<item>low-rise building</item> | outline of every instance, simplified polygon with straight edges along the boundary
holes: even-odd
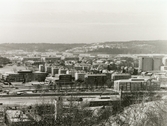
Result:
[[[22,62],[29,61],[29,60],[34,61],[41,61],[41,57],[23,57],[22,60]]]
[[[105,86],[106,78],[106,74],[86,74],[85,77],[88,89],[89,88],[91,88],[96,87],[96,88],[100,87],[104,87]]]
[[[131,77],[131,75],[129,74],[116,73],[112,73],[114,74],[111,74],[111,80],[113,81],[117,80],[130,79]]]
[[[132,79],[118,80],[114,81],[114,90],[117,91],[147,91],[158,90],[160,89],[160,85],[158,81],[154,80],[155,81],[150,81],[149,79],[139,78],[130,78]]]
[[[42,60],[44,60],[44,62],[49,63],[53,63],[58,61],[61,60],[61,57],[46,57]]]
[[[52,70],[52,67],[50,66],[45,66],[45,72],[49,74],[51,74]]]
[[[56,76],[60,77],[58,78],[60,79],[56,81],[56,83],[58,87],[59,88],[65,86],[72,85],[73,84],[72,79],[72,75],[62,74]]]
[[[78,61],[79,59],[79,57],[64,57],[64,60],[67,61]]]
[[[45,72],[45,66],[42,64],[40,64],[39,67],[39,71],[41,72]]]
[[[17,126],[15,125],[20,126],[26,125],[24,126],[28,125],[35,126],[35,121],[27,115],[22,112],[24,111],[18,110],[7,110],[6,113],[6,122],[8,126]]]
[[[66,74],[67,70],[68,69],[61,69],[60,67],[58,75],[59,74]]]
[[[44,82],[46,77],[47,77],[48,73],[44,72],[35,71],[33,74],[34,78],[32,79],[35,81]]]
[[[52,76],[56,76],[54,75],[59,73],[59,68],[55,68],[53,66],[51,72]]]
[[[84,81],[85,79],[85,77],[86,73],[84,72],[78,72],[76,73],[75,74],[75,80],[77,80]]]

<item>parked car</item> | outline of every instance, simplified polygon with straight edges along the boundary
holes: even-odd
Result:
[[[33,91],[26,91],[25,94],[33,94]]]
[[[16,93],[17,95],[21,95],[25,93],[22,91],[17,91]]]

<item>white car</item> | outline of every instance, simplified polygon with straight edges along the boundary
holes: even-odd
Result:
[[[29,94],[33,94],[33,92],[31,91],[27,91],[24,93]]]
[[[20,91],[19,92],[18,90],[17,95],[21,95],[25,93],[21,91]]]

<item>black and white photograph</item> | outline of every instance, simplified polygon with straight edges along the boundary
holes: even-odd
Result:
[[[0,0],[0,126],[167,126],[167,0]]]

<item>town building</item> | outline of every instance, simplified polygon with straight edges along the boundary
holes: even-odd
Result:
[[[161,56],[157,57],[159,56],[148,57],[150,56],[141,56],[143,57],[139,57],[139,70],[142,71],[149,71],[160,70],[162,65],[163,65],[162,62],[162,57]]]
[[[24,115],[23,111],[19,110],[7,110],[6,113],[6,124],[9,126],[17,126],[15,125],[19,126],[23,126],[24,124],[24,126],[28,125],[35,126],[35,121],[31,118],[25,114]]]
[[[166,66],[167,66],[167,57],[163,57],[162,60],[163,65]]]
[[[106,78],[106,74],[86,74],[85,76],[85,80],[87,84],[87,88],[93,88],[104,87],[105,86]]]
[[[41,61],[41,57],[23,57],[22,60],[22,62],[28,61],[32,60],[30,61]]]
[[[61,69],[60,67],[58,74],[66,74],[67,70],[68,69]]]
[[[144,71],[152,71],[153,69],[153,61],[152,57],[139,57],[139,70]]]
[[[34,72],[30,70],[22,70],[20,71],[19,71],[15,73],[13,72],[2,74],[2,79],[8,82],[21,82],[26,83],[24,82],[39,81],[44,81],[48,74],[45,72],[36,71]]]
[[[51,73],[53,77],[54,76],[56,75],[54,74],[59,74],[59,68],[52,67]]]
[[[80,72],[76,72],[75,75],[75,80],[77,80],[84,81],[85,79],[85,77],[86,73],[82,71],[78,71]]]
[[[42,64],[40,64],[39,67],[39,71],[41,72],[45,72],[45,66]]]
[[[58,76],[59,78],[59,80],[56,80],[56,85],[57,89],[62,89],[64,86],[66,88],[70,86],[71,88],[73,83],[72,80],[72,75],[62,74],[60,74],[58,75],[56,77]]]
[[[43,59],[45,63],[54,63],[62,59],[60,58],[62,57],[44,57]]]
[[[50,66],[45,66],[45,72],[49,74],[51,74],[52,70],[52,67]]]

